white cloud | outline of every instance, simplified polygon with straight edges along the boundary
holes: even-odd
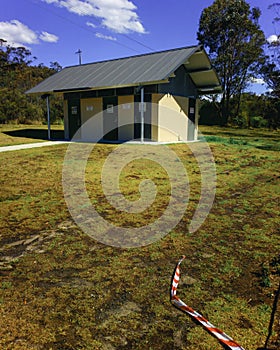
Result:
[[[21,46],[25,46],[25,44],[37,44],[39,43],[37,34],[32,30],[18,20],[12,20],[9,22],[0,22],[0,33],[1,39],[5,39],[6,40],[8,45],[14,46],[16,47]]]
[[[101,39],[109,40],[114,41],[118,40],[114,37],[102,34],[103,33],[96,33],[95,36]]]
[[[12,20],[9,22],[0,22],[0,38],[5,40],[8,42],[5,44],[15,47],[21,46],[26,47],[33,44],[39,44],[41,40],[47,42],[53,43],[57,42],[59,38],[55,35],[44,31],[39,35],[34,31],[24,24],[17,20]]]
[[[279,42],[277,43],[280,43],[280,39],[276,36],[278,35],[271,35],[267,38],[267,42],[270,44]]]
[[[40,35],[39,37],[41,41],[52,43],[56,43],[58,40],[59,39],[57,35],[51,34],[47,32],[43,31]]]
[[[93,28],[97,28],[97,26],[91,22],[88,21],[87,23],[86,21],[86,25]]]
[[[137,8],[133,2],[129,0],[40,0],[50,4],[54,4],[60,7],[66,8],[70,12],[74,13],[81,16],[93,16],[101,19],[101,24],[108,29],[117,33],[127,33],[131,32],[144,33],[146,32],[136,12]]]
[[[94,15],[94,8],[92,5],[90,0],[89,1],[77,0],[59,0],[54,2],[61,6],[59,7],[64,7],[70,12],[83,16],[89,16]]]

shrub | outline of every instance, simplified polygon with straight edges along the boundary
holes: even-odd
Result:
[[[255,116],[257,117],[251,117],[250,120],[250,125],[254,128],[263,128],[268,126],[268,124],[267,120],[266,120],[260,116]]]

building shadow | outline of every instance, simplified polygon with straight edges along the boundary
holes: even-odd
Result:
[[[8,131],[2,132],[5,134],[14,137],[19,137],[35,139],[42,140],[48,140],[48,130],[40,129],[33,129],[26,128],[28,129],[24,129]],[[51,130],[51,140],[64,140],[64,131],[62,130]]]

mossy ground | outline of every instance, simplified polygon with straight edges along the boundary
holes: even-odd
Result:
[[[103,245],[83,233],[72,220],[64,200],[61,177],[64,157],[67,145],[2,153],[0,173],[1,228],[0,267],[0,348],[7,350],[45,349],[50,350],[90,349],[199,350],[211,350],[220,348],[219,343],[188,317],[170,305],[169,292],[171,277],[176,263],[182,254],[188,256],[181,267],[182,277],[178,292],[182,300],[195,309],[236,340],[247,350],[254,350],[263,346],[266,340],[273,304],[279,281],[279,200],[280,196],[279,177],[279,154],[278,150],[279,133],[245,131],[209,127],[202,130],[207,137],[216,162],[217,186],[215,201],[210,213],[198,231],[189,234],[188,226],[198,202],[200,193],[200,175],[196,160],[184,145],[170,145],[187,168],[191,184],[189,205],[184,217],[170,233],[160,240],[146,247],[124,249]],[[88,191],[95,206],[109,220],[120,225],[139,225],[154,220],[165,207],[170,191],[165,172],[157,165],[138,162],[137,166],[127,165],[122,176],[120,186],[125,196],[137,200],[139,181],[148,177],[154,180],[160,191],[150,211],[144,215],[117,215],[101,192],[100,170],[107,155],[118,146],[99,144],[88,162]],[[268,348],[276,350],[279,345],[279,310],[276,310],[276,319]]]

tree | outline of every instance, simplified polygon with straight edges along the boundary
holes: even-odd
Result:
[[[280,22],[280,3],[274,3],[268,7],[273,11],[275,16],[273,20],[274,26],[275,24],[276,34],[270,37],[270,39],[267,44],[268,48],[268,56],[266,56],[266,64],[263,66],[262,71],[263,78],[267,85],[271,90],[268,95],[267,108],[266,118],[270,127],[275,129],[280,126],[280,30],[279,26]]]
[[[271,5],[270,4],[269,9],[273,10],[276,15],[277,16],[273,19],[273,23],[278,30],[278,33],[270,37],[270,40],[267,42],[269,54],[266,58],[266,63],[262,70],[263,77],[269,88],[272,90],[271,93],[272,96],[280,98],[280,30],[277,26],[278,23],[280,23],[280,3],[275,3]]]
[[[275,114],[274,107],[272,109],[270,105],[270,100],[268,96],[264,95],[258,95],[251,93],[245,92],[247,93],[242,93],[240,107],[240,114],[236,118],[232,118],[231,125],[239,127],[251,127],[255,128],[270,127],[272,128],[275,122],[274,119]],[[203,125],[220,125],[216,112],[217,108],[212,101],[206,100],[202,100],[201,103],[200,114],[200,118],[199,123]],[[230,101],[230,108],[236,103],[236,97],[234,96]]]
[[[25,94],[26,91],[48,77],[61,69],[60,63],[54,62],[50,62],[50,68],[42,64],[34,65],[35,57],[32,57],[31,51],[23,47],[12,47],[5,44],[7,42],[3,39],[0,39],[0,123],[14,122],[23,123],[28,123],[36,121],[43,121],[45,118],[45,103],[41,98],[31,97]],[[51,111],[52,121],[63,118],[63,113],[61,99],[54,96],[51,107]]]
[[[274,3],[267,7],[273,11],[275,16],[273,20],[273,23],[276,29],[276,34],[272,36],[271,40],[269,42],[269,47],[272,52],[271,57],[273,59],[275,63],[278,67],[279,70],[280,68],[280,3]]]
[[[259,66],[263,64],[264,58],[263,46],[265,42],[265,36],[258,23],[261,12],[258,8],[250,8],[250,5],[244,0],[215,0],[213,4],[209,7],[204,9],[200,17],[199,28],[197,35],[198,41],[208,49],[210,57],[217,72],[220,77],[223,89],[223,93],[219,107],[219,114],[222,120],[222,124],[226,125],[230,118],[235,118],[239,115],[241,95],[253,77],[258,77]],[[235,96],[236,103],[231,107],[230,102],[233,96]]]
[[[50,62],[50,68],[56,72],[58,72],[62,70],[62,66],[57,62],[56,61],[54,62]]]

